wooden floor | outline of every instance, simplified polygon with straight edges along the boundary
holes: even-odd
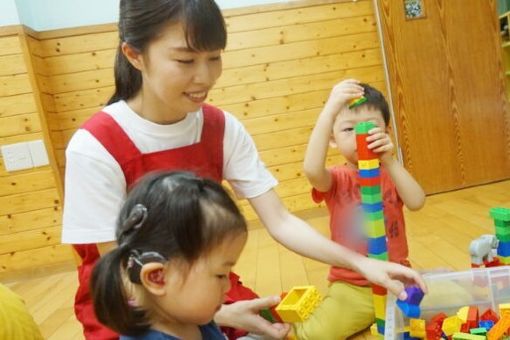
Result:
[[[510,181],[496,183],[428,197],[425,207],[419,212],[405,212],[410,250],[410,259],[414,267],[420,270],[442,268],[461,270],[468,269],[470,265],[468,246],[471,240],[485,233],[495,234],[488,214],[489,208],[496,206],[510,207]],[[325,292],[327,286],[326,277],[328,266],[299,256],[290,252],[272,240],[264,229],[252,229],[247,244],[236,269],[247,286],[251,287],[261,295],[276,294],[289,290],[292,286],[308,284],[317,286],[320,291]],[[82,339],[80,326],[74,318],[72,306],[74,293],[77,285],[76,273],[73,271],[7,284],[24,298],[35,320],[39,325],[45,338],[53,340],[70,339]],[[325,210],[315,210],[298,214],[327,236],[328,219]],[[369,338],[369,335],[359,335],[357,339]]]

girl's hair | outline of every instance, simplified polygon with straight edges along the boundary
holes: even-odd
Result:
[[[121,0],[118,26],[120,41],[117,49],[114,69],[115,85],[115,92],[108,102],[110,104],[122,99],[127,100],[131,98],[142,88],[142,77],[140,71],[133,67],[122,52],[121,47],[123,42],[127,43],[134,49],[140,53],[145,52],[148,44],[158,36],[165,25],[178,22],[182,23],[188,47],[197,51],[211,51],[225,48],[227,36],[224,19],[220,10],[214,0]]]
[[[100,258],[93,271],[91,281],[91,291],[96,315],[99,321],[120,334],[137,335],[147,330],[151,324],[146,310],[129,303],[129,298],[124,285],[124,279],[140,285],[140,272],[142,264],[150,262],[164,262],[174,259],[181,259],[190,265],[229,238],[242,234],[247,232],[246,223],[237,206],[221,185],[213,181],[200,178],[188,172],[166,172],[145,176],[130,192],[118,218],[116,233],[118,247]]]

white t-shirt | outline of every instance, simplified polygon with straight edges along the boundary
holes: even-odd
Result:
[[[79,129],[72,137],[66,150],[65,196],[63,222],[62,242],[74,244],[97,243],[114,241],[117,216],[126,197],[126,183],[121,167],[97,139],[85,129]],[[223,178],[229,182],[238,197],[245,198],[257,197],[275,187],[277,182],[259,158],[254,142],[241,123],[230,114],[225,112],[225,120],[223,170]],[[122,100],[104,108],[103,111],[111,115],[142,153],[151,153],[190,145],[200,141],[203,122],[202,110],[188,114],[185,119],[174,124],[160,125],[144,119],[137,114]]]

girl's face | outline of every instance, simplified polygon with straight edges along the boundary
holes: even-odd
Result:
[[[228,238],[206,255],[201,257],[189,268],[184,268],[183,264],[170,262],[167,266],[165,276],[165,295],[156,301],[160,310],[167,316],[161,323],[170,322],[184,324],[204,325],[210,322],[225,300],[225,294],[230,288],[229,274],[233,266],[237,261],[246,242],[247,234],[243,233],[233,238]]]
[[[209,92],[222,72],[221,50],[200,52],[194,51],[188,47],[181,23],[177,22],[165,26],[156,39],[150,42],[145,52],[141,56],[143,84],[143,99],[159,106],[160,110],[167,111],[175,117],[181,117],[190,112],[198,110],[206,99]]]
[[[364,106],[363,106],[355,110],[353,110],[346,108],[339,113],[335,121],[333,128],[333,136],[334,142],[340,153],[342,155],[346,158],[348,164],[357,166],[357,160],[356,134],[354,128],[357,123],[371,121],[377,126],[386,129],[386,125],[384,121],[382,113],[378,110]]]

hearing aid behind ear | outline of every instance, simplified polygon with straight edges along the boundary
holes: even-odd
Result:
[[[132,283],[141,284],[140,274],[142,266],[145,264],[153,262],[162,263],[166,263],[167,259],[163,256],[157,252],[151,251],[141,253],[137,250],[132,250],[129,257],[127,267],[128,275],[129,279]],[[149,279],[156,283],[164,283],[163,275],[163,271],[154,271],[149,274]]]

